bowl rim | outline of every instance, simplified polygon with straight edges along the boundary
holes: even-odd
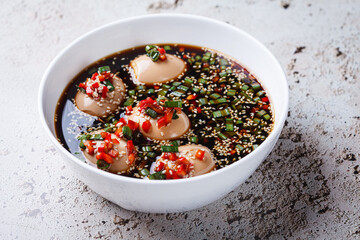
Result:
[[[264,149],[275,140],[277,135],[280,134],[287,116],[289,101],[289,89],[285,74],[280,64],[273,54],[259,41],[245,31],[227,23],[207,17],[189,14],[171,13],[159,13],[157,14],[152,14],[136,16],[122,19],[100,26],[82,35],[74,40],[61,51],[57,55],[48,66],[40,82],[38,97],[38,106],[41,123],[44,127],[46,132],[55,146],[68,158],[80,167],[99,175],[105,178],[117,181],[122,181],[135,184],[165,185],[184,184],[192,182],[204,181],[205,179],[215,177],[220,174],[224,174],[234,168],[245,164],[246,162],[251,161],[253,155]],[[209,173],[193,177],[182,179],[175,179],[164,181],[148,181],[141,179],[128,177],[104,171],[96,168],[80,160],[66,150],[52,133],[47,123],[43,109],[44,101],[44,92],[45,84],[49,78],[51,70],[55,67],[59,59],[73,46],[87,38],[100,30],[114,26],[114,25],[130,23],[136,20],[149,20],[154,18],[184,18],[202,21],[204,21],[224,27],[241,34],[253,42],[267,54],[275,64],[276,69],[281,75],[281,81],[284,85],[286,90],[284,93],[284,110],[278,114],[276,119],[277,123],[268,137],[253,151],[240,160],[233,163],[225,167]]]

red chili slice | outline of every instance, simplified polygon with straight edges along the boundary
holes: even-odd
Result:
[[[260,101],[265,102],[269,102],[269,101],[268,97],[264,97],[260,99],[262,100]]]
[[[94,154],[94,150],[95,150],[93,146],[94,144],[95,143],[91,140],[87,140],[89,141],[85,141],[84,144],[85,145],[87,149],[89,154],[92,155]]]
[[[132,140],[129,140],[127,143],[127,148],[128,158],[130,165],[135,161],[136,155],[135,148]]]
[[[174,161],[178,158],[176,154],[177,153],[170,153],[169,156],[169,160]]]
[[[113,162],[113,158],[109,155],[103,152],[99,153],[97,156],[96,154],[96,158],[99,160],[101,159],[110,164],[114,163]]]
[[[165,61],[167,58],[165,54],[161,54],[159,57],[161,61]]]
[[[177,176],[181,178],[185,177],[186,173],[187,175],[186,168],[184,165],[180,165],[177,170],[176,173]]]
[[[79,88],[81,88],[85,89],[86,87],[84,83],[80,83],[79,86]]]
[[[94,83],[90,86],[94,89],[99,87],[99,83],[97,82]]]
[[[106,132],[101,132],[100,134],[103,139],[106,139],[109,134],[110,136],[110,133]]]
[[[187,100],[193,100],[197,99],[197,95],[188,95],[187,98]]]
[[[103,143],[97,148],[99,149],[97,149],[99,153],[102,152],[104,152],[106,147],[105,143]]]
[[[94,80],[96,79],[96,76],[98,76],[98,73],[96,72],[92,75],[91,79]]]
[[[131,120],[128,120],[128,126],[132,131],[136,131],[137,130],[139,125],[137,125],[139,124]]]
[[[102,93],[102,97],[105,98],[106,98],[108,90],[109,89],[105,86],[103,86]]]
[[[129,106],[127,106],[126,109],[126,115],[130,115],[132,113],[133,109],[131,105]]]
[[[167,125],[167,123],[166,116],[165,116],[161,117],[161,118],[157,120],[157,124],[159,129],[162,128],[162,127]]]
[[[205,151],[201,150],[197,150],[195,157],[200,160],[203,160],[204,159]]]
[[[164,167],[164,163],[163,162],[159,162],[158,166],[154,169],[156,172],[162,171]]]
[[[144,132],[148,133],[151,127],[152,126],[150,121],[149,120],[145,120],[147,121],[144,121],[142,125],[142,130],[143,128]]]
[[[127,124],[126,120],[124,118],[120,118],[122,119],[119,119],[118,123],[116,125],[118,126],[119,125],[123,126]]]
[[[119,127],[115,132],[114,134],[118,137],[120,137],[120,135],[122,132],[122,127]]]
[[[105,76],[101,75],[99,75],[98,78],[100,82],[104,81],[105,80]]]
[[[108,154],[113,158],[116,158],[119,154],[119,152],[113,149],[111,150],[110,150]]]
[[[165,54],[165,49],[163,48],[158,48],[159,53],[161,54]]]

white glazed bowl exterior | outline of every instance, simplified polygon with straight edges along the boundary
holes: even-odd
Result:
[[[266,157],[274,146],[282,129],[288,110],[288,88],[285,76],[279,64],[275,58],[262,44],[246,33],[228,24],[211,19],[192,15],[174,14],[159,14],[136,17],[122,20],[101,27],[81,37],[72,43],[57,56],[48,67],[41,82],[39,96],[39,108],[41,120],[50,138],[78,178],[100,195],[124,208],[136,211],[157,213],[186,211],[204,206],[222,197],[234,189],[246,180]],[[80,161],[65,149],[61,145],[56,139],[54,128],[54,116],[56,104],[63,90],[74,76],[88,65],[101,58],[117,51],[150,43],[181,43],[202,46],[218,50],[235,58],[252,73],[257,77],[269,94],[275,116],[275,123],[273,131],[265,141],[253,152],[241,160],[220,170],[196,177],[187,179],[162,181],[146,181],[117,175],[102,171]]]

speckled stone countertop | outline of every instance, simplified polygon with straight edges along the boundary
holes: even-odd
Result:
[[[154,0],[138,1],[127,0],[121,1],[17,1],[2,3],[0,14],[0,64],[2,73],[0,89],[1,124],[0,151],[0,239],[227,239],[360,239],[360,187],[359,180],[360,146],[360,80],[358,75],[360,66],[360,1],[340,0],[295,1],[265,0],[225,1],[205,0],[201,1],[179,0],[158,1]],[[219,201],[197,210],[175,214],[146,214],[127,211],[102,198],[82,184],[65,164],[50,141],[39,121],[37,106],[37,95],[41,77],[51,60],[72,41],[88,31],[107,23],[127,17],[158,12],[191,13],[215,18],[239,27],[251,34],[265,44],[279,60],[288,78],[290,90],[290,108],[286,125],[274,150],[254,174],[242,185]]]

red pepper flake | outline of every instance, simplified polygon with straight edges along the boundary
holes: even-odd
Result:
[[[164,154],[163,152],[162,158],[167,159],[169,159],[169,154],[170,153],[166,152]]]
[[[106,98],[108,90],[109,89],[105,86],[103,86],[102,93],[102,97],[105,98]]]
[[[96,155],[96,159],[99,160],[101,159],[110,164],[114,163],[113,162],[113,158],[109,155],[103,152],[100,153]]]
[[[254,106],[251,110],[252,113],[254,113],[258,111],[259,109],[255,107]]]
[[[196,158],[200,160],[203,160],[204,159],[205,151],[201,150],[197,150],[197,151],[195,155]]]
[[[90,86],[94,89],[98,88],[99,87],[99,83],[97,82],[94,83]]]
[[[101,132],[100,134],[103,139],[106,139],[109,134],[110,136],[110,133],[106,132]]]
[[[262,109],[267,110],[268,110],[269,106],[270,105],[264,105],[263,104]]]
[[[133,109],[131,105],[129,106],[127,106],[126,109],[126,115],[130,115],[133,111]]]
[[[162,117],[157,120],[157,124],[159,129],[162,128],[162,127],[167,125],[166,117],[164,116]]]
[[[233,155],[236,153],[236,150],[234,149],[230,151],[230,154]]]
[[[120,142],[115,138],[113,138],[112,141],[114,144],[120,144]]]
[[[136,156],[135,148],[132,140],[129,140],[127,143],[127,149],[129,164],[132,165],[135,160]]]
[[[197,113],[201,113],[202,111],[203,110],[199,107],[196,108],[197,112]]]
[[[147,133],[148,133],[151,127],[152,126],[150,121],[148,120],[147,120],[143,122],[142,127],[143,131]]]
[[[105,81],[105,76],[101,75],[99,75],[98,78],[100,82]]]
[[[96,76],[100,75],[96,72],[92,75],[91,79],[94,80],[96,79]]]
[[[214,90],[215,92],[220,93],[223,91],[223,88],[216,87]]]
[[[154,89],[156,90],[160,89],[160,86],[156,85],[154,85]]]
[[[95,154],[94,153],[95,148],[93,147],[94,143],[92,140],[87,140],[89,141],[85,141],[84,144],[85,145],[87,149],[89,154],[91,155]]]
[[[197,99],[197,95],[188,95],[186,99],[189,100],[193,100]]]
[[[153,169],[157,172],[162,171],[164,167],[164,162],[159,162],[159,163],[155,169]]]
[[[114,134],[119,137],[120,137],[120,135],[122,132],[122,127],[119,127],[115,132]]]
[[[127,123],[125,119],[124,118],[120,118],[116,125],[116,126],[120,126],[118,125],[123,126],[127,124]]]
[[[262,100],[260,101],[265,102],[269,102],[269,101],[268,97],[264,97],[260,99]]]
[[[128,126],[132,131],[136,131],[138,129],[139,125],[138,123],[133,121],[129,119],[128,122]]]
[[[105,149],[106,147],[105,143],[101,143],[101,145],[97,148],[99,149],[97,149],[99,153],[102,152],[103,152],[108,149]]]
[[[160,54],[165,54],[165,49],[163,48],[159,48],[156,50],[158,50]]]
[[[81,88],[85,89],[86,87],[87,86],[83,83],[80,83],[79,86],[79,88]]]
[[[113,149],[111,149],[108,154],[113,158],[116,158],[119,154],[119,152]]]
[[[184,52],[185,50],[185,48],[183,47],[179,47],[179,52]]]
[[[161,61],[165,61],[167,58],[165,54],[160,55],[159,57]]]
[[[178,158],[176,153],[169,153],[169,160],[174,161],[178,159],[176,158]]]
[[[184,165],[180,165],[177,170],[176,173],[176,175],[180,177],[181,178],[185,177],[187,173],[186,172],[185,167]]]

